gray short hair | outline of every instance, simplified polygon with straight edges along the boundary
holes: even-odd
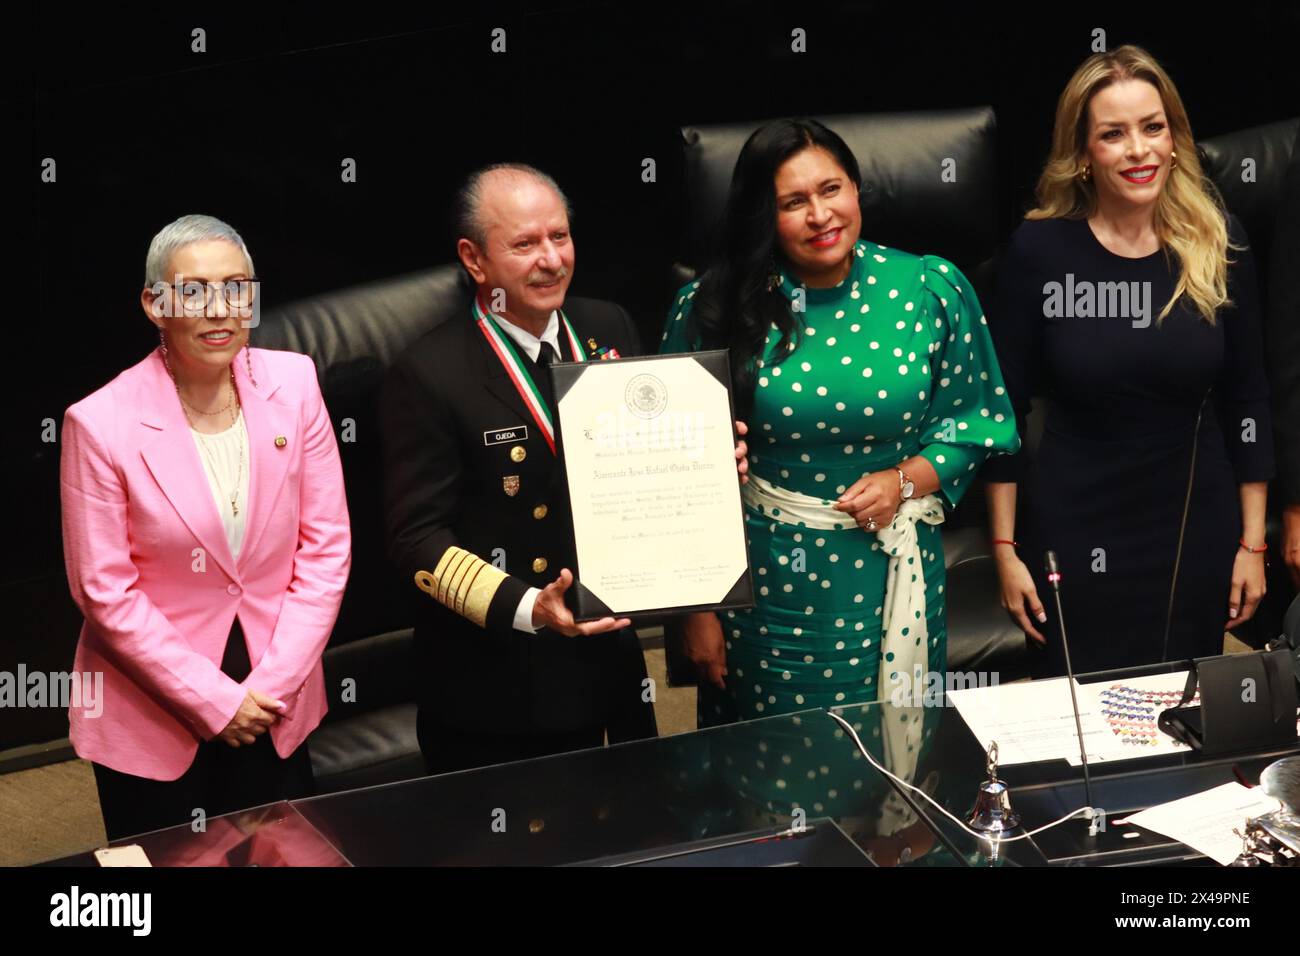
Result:
[[[456,193],[453,204],[454,214],[454,225],[457,239],[465,237],[481,247],[486,243],[486,227],[481,214],[483,184],[485,177],[494,172],[506,171],[529,177],[554,191],[564,205],[566,215],[572,223],[573,215],[571,204],[563,191],[551,176],[527,164],[506,162],[489,165],[471,172]]]
[[[147,252],[145,286],[152,287],[157,283],[171,280],[167,274],[173,255],[183,247],[200,241],[223,240],[238,246],[243,253],[249,275],[255,275],[251,256],[241,236],[232,226],[214,217],[198,214],[188,214],[163,227],[153,238]]]

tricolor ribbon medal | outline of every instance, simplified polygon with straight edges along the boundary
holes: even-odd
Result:
[[[494,353],[505,369],[520,396],[545,438],[552,453],[556,452],[553,423],[551,413],[526,366],[521,360],[510,337],[503,332],[500,326],[501,319],[485,308],[480,298],[476,296],[472,305],[473,315],[477,325]],[[560,310],[560,324],[568,338],[573,353],[577,360],[584,363],[588,357],[566,315]]]

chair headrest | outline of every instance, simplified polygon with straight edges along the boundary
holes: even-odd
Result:
[[[997,237],[995,116],[990,106],[959,109],[817,117],[844,139],[857,158],[862,176],[863,238],[912,252],[944,255],[965,269],[994,255]],[[682,254],[684,263],[698,271],[706,267],[713,252],[735,163],[745,140],[763,121],[683,127],[686,231]]]
[[[1265,261],[1277,223],[1277,215],[1289,167],[1297,150],[1297,140],[1300,135],[1300,117],[1244,129],[1201,141],[1197,144],[1205,172],[1213,180],[1223,196],[1228,210],[1237,216],[1245,228],[1258,260]]]
[[[332,367],[364,361],[382,370],[389,367],[412,341],[463,309],[470,296],[459,265],[447,264],[409,274],[323,294],[284,305],[267,312],[249,337],[256,347],[295,351],[313,356],[322,375]]]

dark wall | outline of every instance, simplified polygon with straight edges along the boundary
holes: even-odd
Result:
[[[268,308],[307,295],[420,268],[454,256],[445,208],[456,179],[478,164],[511,158],[535,163],[555,175],[573,199],[578,260],[573,292],[621,300],[649,333],[660,321],[681,222],[677,131],[682,124],[750,118],[993,104],[998,116],[1003,183],[1000,227],[1008,234],[1025,203],[1047,146],[1054,102],[1071,71],[1090,51],[1093,28],[1105,28],[1109,47],[1135,41],[1156,54],[1179,84],[1199,139],[1296,114],[1293,3],[1235,3],[1221,11],[1192,5],[1060,5],[1044,20],[1045,4],[794,3],[555,3],[541,8],[521,4],[444,6],[399,13],[360,4],[344,16],[305,2],[176,12],[171,5],[119,5],[62,19],[52,7],[16,35],[30,65],[18,123],[29,149],[11,210],[28,251],[10,279],[28,291],[13,299],[3,398],[19,421],[9,444],[0,594],[22,609],[18,625],[0,633],[0,667],[69,668],[77,620],[61,578],[56,445],[41,442],[41,423],[143,356],[156,341],[138,306],[145,251],[154,231],[180,214],[201,210],[240,228],[253,253]],[[57,160],[57,184],[36,179],[43,158]],[[790,30],[807,30],[808,53],[790,52]],[[192,28],[207,29],[207,53],[190,52]],[[342,183],[339,163],[355,158],[359,182]],[[490,52],[491,29],[506,29],[506,54]],[[658,182],[642,182],[641,162],[656,159]]]

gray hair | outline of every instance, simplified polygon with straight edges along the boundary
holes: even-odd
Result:
[[[255,275],[251,256],[241,236],[232,226],[214,217],[198,214],[183,215],[164,227],[152,238],[147,255],[145,283],[146,287],[153,287],[156,283],[171,281],[167,274],[173,256],[183,247],[202,241],[223,240],[238,246],[243,253],[249,276]]]
[[[491,173],[505,171],[529,177],[549,188],[560,198],[568,218],[572,221],[572,207],[566,195],[551,176],[529,165],[521,163],[497,163],[477,169],[468,176],[456,193],[453,204],[455,229],[457,238],[467,238],[482,248],[486,241],[486,225],[483,221],[481,210],[484,179]]]

